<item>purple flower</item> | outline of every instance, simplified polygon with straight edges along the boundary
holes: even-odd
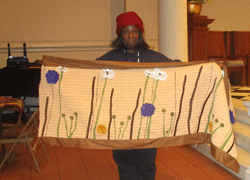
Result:
[[[230,118],[231,123],[234,124],[235,123],[235,119],[234,116],[233,111],[229,110]]]
[[[155,108],[153,104],[150,104],[146,103],[142,105],[144,106],[141,107],[141,115],[144,116],[152,116],[154,114]]]
[[[59,79],[59,75],[56,71],[52,70],[54,71],[50,70],[46,73],[47,82],[50,84],[56,84]]]

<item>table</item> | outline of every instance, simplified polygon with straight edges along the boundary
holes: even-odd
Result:
[[[1,87],[5,87],[4,88],[0,88],[0,96],[10,96],[14,97],[19,98],[22,96],[27,97],[38,97],[38,91],[40,79],[40,73],[41,69],[40,66],[31,66],[28,68],[11,68],[7,67],[0,69],[0,75]]]

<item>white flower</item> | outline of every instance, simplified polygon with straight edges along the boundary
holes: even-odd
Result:
[[[221,70],[222,72],[223,78],[225,73],[224,71],[225,70]]]
[[[152,77],[151,72],[148,70],[146,70],[145,73],[146,76]]]
[[[107,69],[103,69],[101,73],[103,78],[107,78],[110,79],[114,77],[114,71],[112,70]]]
[[[167,78],[167,77],[166,73],[161,71],[160,69],[156,68],[155,67],[154,73],[153,71],[154,77],[156,80],[164,80],[164,82]]]
[[[167,78],[167,74],[166,73],[161,71],[160,69],[156,68],[155,69],[153,72],[151,72],[148,70],[145,71],[145,75],[146,75],[155,79],[156,80],[161,80],[165,81]]]
[[[58,72],[62,72],[63,73],[67,72],[67,68],[65,67],[59,66],[58,68]]]

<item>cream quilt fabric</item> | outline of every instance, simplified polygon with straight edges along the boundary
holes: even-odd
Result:
[[[61,58],[45,57],[41,72],[40,93],[39,97],[40,119],[39,136],[52,145],[78,146],[85,148],[105,148],[116,149],[143,148],[146,142],[145,148],[176,145],[194,144],[196,136],[205,136],[204,141],[197,140],[197,143],[209,142],[218,149],[228,155],[233,161],[237,157],[237,153],[231,121],[234,113],[228,91],[227,73],[216,62],[196,63],[175,63],[165,66],[159,63],[148,64],[144,68],[137,64],[128,68],[121,62],[122,68],[115,62],[108,62],[83,61],[69,60]],[[189,137],[195,139],[189,144]],[[159,139],[159,143],[153,143]]]

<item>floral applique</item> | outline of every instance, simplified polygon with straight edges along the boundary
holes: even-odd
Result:
[[[93,139],[96,139],[96,129],[98,124],[99,116],[101,109],[103,99],[104,95],[107,82],[107,79],[112,79],[114,76],[114,71],[112,70],[107,69],[103,69],[101,73],[102,77],[105,78],[104,87],[103,87],[101,99],[99,107],[96,118],[95,125],[93,131]]]

